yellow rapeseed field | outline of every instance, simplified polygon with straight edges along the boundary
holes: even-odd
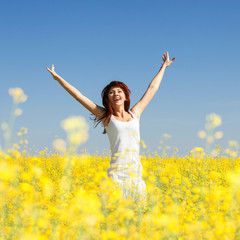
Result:
[[[0,239],[36,240],[49,239],[180,239],[240,239],[240,158],[212,157],[204,157],[191,154],[182,158],[176,157],[144,156],[140,155],[144,170],[143,177],[147,185],[148,197],[147,202],[141,202],[131,198],[127,199],[123,198],[120,189],[110,181],[107,175],[110,159],[109,155],[69,154],[60,155],[55,153],[48,154],[44,151],[40,152],[38,156],[28,156],[26,151],[19,152],[14,150],[0,153],[0,197],[1,219]]]
[[[140,239],[162,240],[236,240],[240,239],[240,167],[239,146],[236,140],[229,141],[229,148],[225,150],[229,157],[220,156],[220,146],[212,150],[212,145],[215,139],[220,139],[224,134],[220,131],[214,133],[215,128],[221,125],[221,117],[214,112],[206,117],[205,129],[198,132],[199,137],[206,140],[206,148],[196,147],[181,159],[175,152],[171,158],[166,155],[166,150],[170,148],[167,144],[170,134],[163,134],[164,140],[160,141],[161,154],[154,153],[153,155],[141,154],[140,158],[143,166],[143,178],[147,187],[147,202],[131,196],[127,199],[123,197],[121,188],[108,178],[107,173],[111,158],[110,153],[104,152],[100,154],[89,155],[87,151],[77,154],[78,147],[88,139],[88,131],[89,127],[85,119],[80,116],[72,116],[62,121],[61,126],[67,134],[67,140],[58,138],[54,140],[53,145],[56,152],[47,153],[47,149],[31,157],[26,147],[29,141],[25,138],[28,131],[24,126],[17,135],[21,138],[19,143],[11,143],[15,118],[24,112],[17,106],[28,99],[21,88],[10,88],[9,93],[13,98],[13,107],[8,121],[1,124],[4,140],[4,147],[0,147],[0,240],[86,240],[90,239],[109,240]],[[140,141],[143,148],[147,148],[144,142]]]

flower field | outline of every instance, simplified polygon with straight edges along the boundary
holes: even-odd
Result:
[[[0,184],[1,232],[0,239],[82,239],[240,239],[240,158],[234,159],[224,157],[212,158],[205,158],[200,155],[198,157],[190,155],[184,158],[152,156],[140,156],[144,171],[143,176],[147,186],[148,198],[146,203],[136,201],[131,198],[125,199],[121,197],[121,190],[110,181],[106,174],[111,156],[92,156],[85,153],[80,155],[74,154],[61,156],[57,154],[48,155],[45,151],[40,152],[38,156],[33,157],[27,156],[27,152],[10,151],[8,155],[1,151],[0,160]]]
[[[66,132],[66,140],[58,138],[53,141],[53,146],[56,151],[48,153],[46,149],[33,156],[29,154],[27,147],[28,141],[26,137],[28,129],[23,126],[17,134],[20,138],[18,143],[11,143],[15,118],[24,112],[17,105],[26,101],[27,97],[21,88],[11,88],[8,93],[13,97],[12,111],[8,121],[1,124],[5,144],[0,149],[0,240],[38,240],[97,239],[102,240],[119,239],[131,239],[182,240],[219,239],[223,240],[240,239],[240,167],[239,146],[237,142],[233,140],[229,141],[229,148],[224,151],[229,156],[222,156],[220,145],[213,149],[212,145],[215,140],[222,138],[223,134],[220,130],[214,133],[215,128],[221,125],[221,117],[214,113],[207,116],[205,129],[198,132],[199,137],[206,140],[205,149],[201,147],[196,147],[183,157],[179,157],[176,152],[171,156],[167,156],[167,140],[171,137],[168,133],[163,135],[164,140],[160,141],[160,155],[156,152],[152,155],[145,153],[141,153],[140,157],[143,168],[143,178],[147,187],[147,201],[130,197],[125,199],[122,195],[122,190],[107,176],[110,160],[110,153],[105,153],[90,155],[85,151],[78,155],[77,150],[83,142],[87,141],[89,127],[85,119],[80,116],[72,116],[62,121],[61,126]],[[142,148],[147,149],[144,141],[140,141]]]

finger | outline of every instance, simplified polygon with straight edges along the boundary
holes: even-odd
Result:
[[[175,56],[172,60],[173,62],[175,60]]]
[[[168,51],[166,51],[167,55],[167,59],[169,59],[169,56]]]
[[[55,68],[53,63],[52,66],[52,70]]]
[[[53,71],[52,70],[47,67],[47,69],[52,75]]]
[[[166,56],[164,52],[163,54],[166,59]]]

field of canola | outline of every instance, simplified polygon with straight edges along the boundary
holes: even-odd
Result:
[[[48,155],[45,151],[40,152],[38,156],[33,157],[27,156],[26,152],[11,151],[7,154],[0,152],[0,192],[1,226],[0,239],[38,240],[45,239],[159,239],[240,239],[240,158],[230,158],[222,157],[214,158],[189,155],[184,158],[152,156],[140,156],[144,171],[143,176],[147,186],[148,198],[146,203],[136,201],[130,197],[126,199],[121,197],[121,190],[112,183],[107,176],[107,168],[109,167],[110,157],[84,154],[79,155],[75,154],[61,156],[57,154]]]
[[[32,157],[26,147],[28,141],[25,137],[28,128],[22,128],[18,135],[20,139],[19,143],[11,143],[15,118],[22,114],[22,109],[17,105],[26,101],[27,97],[21,88],[10,88],[9,93],[13,98],[13,105],[8,124],[5,122],[1,124],[5,141],[4,148],[0,147],[0,240],[54,240],[97,239],[101,240],[114,239],[121,240],[125,239],[188,240],[240,239],[240,168],[239,147],[237,141],[229,141],[229,149],[224,150],[230,157],[220,156],[220,147],[211,150],[211,145],[215,139],[220,139],[224,134],[220,131],[214,133],[215,128],[221,125],[221,117],[215,114],[207,115],[206,120],[205,131],[201,130],[198,134],[201,139],[206,139],[205,151],[211,155],[205,153],[203,148],[195,147],[189,154],[182,158],[174,153],[172,157],[167,157],[164,152],[169,148],[165,141],[171,136],[165,133],[165,139],[160,147],[161,154],[148,155],[142,153],[140,157],[143,168],[143,178],[147,187],[147,201],[130,197],[126,199],[122,197],[122,190],[107,177],[107,171],[110,161],[110,155],[105,153],[101,155],[90,155],[86,152],[80,154],[76,153],[79,146],[88,139],[88,126],[82,116],[72,117],[62,121],[61,125],[67,134],[67,140],[57,139],[52,143],[57,152],[49,153],[45,150]],[[146,145],[141,141],[144,149]],[[25,144],[24,149],[20,148]]]

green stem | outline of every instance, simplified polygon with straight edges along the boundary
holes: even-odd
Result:
[[[15,113],[14,115],[15,109],[16,109],[18,104],[17,103],[13,103],[11,113],[10,111],[10,116],[9,121],[8,128],[6,132],[8,133],[8,137],[6,138],[5,136],[5,142],[3,150],[6,151],[9,149],[11,143],[11,139],[14,126],[15,118]]]

